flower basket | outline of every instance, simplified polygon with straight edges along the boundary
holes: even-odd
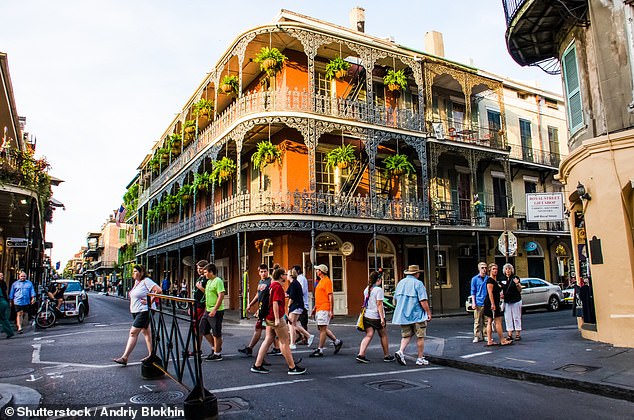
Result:
[[[267,164],[271,164],[275,162],[276,160],[276,156],[272,155],[268,155],[265,157],[265,161]]]
[[[268,70],[273,68],[276,64],[276,60],[275,60],[271,58],[267,58],[261,62],[261,66],[264,70]]]
[[[337,71],[336,70],[335,77],[340,80],[346,77],[348,72],[346,71],[348,70],[341,69]]]
[[[389,91],[400,91],[400,86],[397,84],[388,84],[387,86]]]
[[[326,166],[329,168],[333,168],[336,166],[342,169],[344,169],[351,163],[356,161],[355,151],[354,147],[350,144],[345,144],[334,149],[329,152],[326,156]]]
[[[277,146],[272,144],[269,139],[258,143],[257,145],[257,149],[254,153],[251,158],[253,165],[261,170],[266,166],[273,163],[277,161],[281,164],[282,158],[281,152]]]
[[[337,163],[337,167],[340,169],[345,169],[349,166],[349,162],[347,161],[341,161]]]
[[[391,174],[394,176],[398,177],[402,176],[405,172],[404,169],[400,168],[398,168],[393,170],[392,169]]]

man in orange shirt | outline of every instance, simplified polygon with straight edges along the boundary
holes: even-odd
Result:
[[[339,352],[343,344],[342,340],[337,339],[333,332],[327,327],[334,315],[334,309],[333,286],[332,280],[328,276],[328,267],[323,264],[315,266],[316,274],[320,280],[314,290],[315,296],[315,305],[312,312],[315,317],[319,331],[319,347],[308,357],[324,357],[323,351],[327,337],[332,340],[335,348],[334,355]]]

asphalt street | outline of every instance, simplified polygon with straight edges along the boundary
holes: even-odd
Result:
[[[309,358],[310,349],[300,345],[294,354],[308,370],[306,375],[289,377],[282,356],[267,356],[272,365],[270,375],[252,374],[249,369],[254,359],[242,356],[236,350],[247,342],[253,330],[252,321],[225,322],[223,362],[203,362],[204,386],[218,397],[222,417],[269,419],[289,417],[382,418],[396,419],[429,416],[436,418],[559,418],[566,416],[590,418],[631,418],[634,407],[633,403],[569,390],[438,366],[416,367],[413,360],[414,345],[410,345],[407,366],[383,362],[377,338],[373,342],[367,355],[372,364],[360,364],[354,360],[362,334],[356,331],[352,322],[334,325],[332,331],[345,341],[342,351],[335,356],[331,347],[321,359]],[[29,330],[21,336],[2,342],[0,381],[34,389],[42,395],[42,407],[88,407],[133,405],[140,402],[182,404],[189,390],[167,377],[157,380],[142,380],[139,360],[146,355],[144,343],[140,341],[125,368],[110,361],[122,353],[131,322],[127,301],[91,293],[91,311],[83,325],[69,319],[48,330]],[[533,311],[524,316],[526,335],[530,337],[530,330],[537,327],[575,325],[568,311],[555,313]],[[471,320],[467,317],[433,319],[428,330],[429,336],[470,335]],[[398,328],[390,326],[390,350],[395,352],[398,342]],[[209,354],[209,346],[204,343],[203,352]]]

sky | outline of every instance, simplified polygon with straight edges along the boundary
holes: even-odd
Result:
[[[52,262],[61,261],[61,268],[86,242],[86,233],[98,231],[111,213],[120,206],[127,184],[132,180],[140,163],[221,56],[239,34],[253,27],[270,23],[282,8],[344,26],[349,26],[349,11],[357,5],[365,9],[365,32],[376,37],[393,37],[397,44],[424,51],[424,32],[435,30],[443,33],[446,58],[474,66],[501,76],[533,84],[561,94],[561,79],[532,67],[520,67],[508,55],[504,38],[506,26],[501,0],[455,0],[450,2],[426,0],[355,1],[251,0],[220,2],[206,0],[63,0],[21,0],[0,2],[0,51],[7,54],[18,114],[27,118],[26,131],[37,138],[36,156],[46,156],[52,166],[51,174],[65,181],[54,189],[54,197],[65,204],[66,210],[57,209],[46,231],[46,240],[53,243]]]

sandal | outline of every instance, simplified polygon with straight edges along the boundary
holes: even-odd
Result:
[[[121,357],[119,358],[113,359],[114,362],[121,365],[126,366],[127,364],[127,358]]]
[[[500,345],[499,343],[495,342],[490,342],[492,343],[487,343],[486,346],[487,347],[497,346]]]
[[[511,335],[510,335],[507,335],[506,340],[511,340],[512,342],[513,338]]]
[[[513,344],[513,340],[505,340],[500,343],[501,346],[511,345]]]

